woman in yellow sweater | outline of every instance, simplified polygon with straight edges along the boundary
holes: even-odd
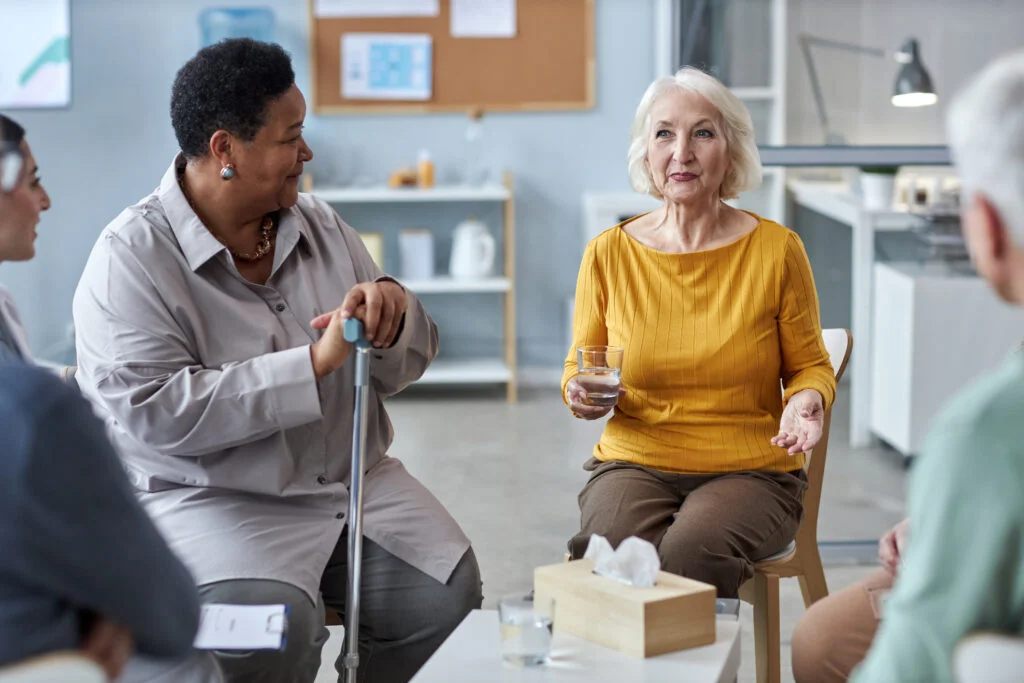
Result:
[[[592,474],[580,495],[581,531],[568,543],[572,557],[581,557],[592,533],[603,535],[614,545],[635,534],[658,547],[663,569],[717,586],[719,597],[735,597],[758,559],[780,551],[793,539],[800,519],[806,482],[802,458],[821,438],[824,412],[834,399],[834,375],[821,336],[818,302],[808,259],[798,235],[778,224],[723,202],[759,185],[762,174],[750,116],[741,101],[716,79],[694,68],[684,68],[673,77],[660,78],[649,87],[636,112],[629,155],[629,175],[634,188],[664,201],[663,207],[606,230],[588,245],[579,272],[572,348],[564,364],[563,397],[577,418],[603,418],[612,408],[590,405],[577,378],[577,348],[594,344],[623,347],[622,394],[585,469]]]

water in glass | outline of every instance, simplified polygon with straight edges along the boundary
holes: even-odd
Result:
[[[528,611],[518,611],[508,614],[502,615],[501,631],[502,641],[502,652],[504,659],[512,663],[523,666],[534,666],[545,663],[550,653],[553,625],[552,616]]]
[[[579,368],[577,379],[580,385],[586,392],[585,404],[596,406],[615,406],[618,399],[621,380],[621,369],[613,367],[598,367],[592,366]]]

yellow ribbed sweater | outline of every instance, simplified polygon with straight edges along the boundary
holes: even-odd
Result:
[[[619,401],[593,453],[599,460],[624,460],[671,473],[709,473],[744,470],[793,470],[803,465],[803,455],[794,457],[769,442],[778,430],[784,399],[780,384],[785,388],[785,400],[801,389],[818,389],[828,409],[835,396],[835,377],[821,335],[818,300],[806,252],[797,234],[776,223],[759,217],[758,227],[737,241],[713,250],[680,254],[665,253],[639,243],[619,225],[600,234],[586,248],[578,276],[572,346],[565,362],[562,389],[576,373],[576,346],[608,344],[625,348],[622,381],[627,393]]]

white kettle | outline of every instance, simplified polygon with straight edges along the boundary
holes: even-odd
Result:
[[[496,245],[495,240],[485,224],[478,220],[471,218],[460,223],[454,230],[450,263],[450,275],[456,279],[478,279],[490,276],[494,264]]]

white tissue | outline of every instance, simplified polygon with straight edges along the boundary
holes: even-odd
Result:
[[[596,573],[632,586],[650,587],[655,585],[657,575],[660,569],[660,560],[656,549],[651,543],[634,536],[626,539],[614,551],[605,537],[595,534],[590,539],[584,558],[594,560]]]

